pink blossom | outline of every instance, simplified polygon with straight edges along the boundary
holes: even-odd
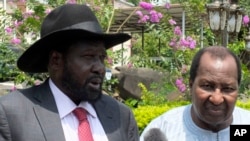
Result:
[[[174,34],[179,36],[183,33],[182,32],[179,26],[176,26],[174,30]]]
[[[196,46],[196,41],[194,40],[189,36],[185,39],[181,39],[180,41],[180,45],[184,47],[189,47],[187,48],[194,49]]]
[[[137,12],[136,10],[136,14],[140,17],[143,17],[143,15],[142,11],[138,10]]]
[[[171,6],[170,3],[167,2],[165,5],[166,10],[167,9],[170,9]]]
[[[184,83],[183,84],[183,79],[177,79],[176,81],[176,85],[180,92],[184,92],[186,89],[186,87]]]
[[[21,42],[21,40],[17,38],[13,38],[11,41],[12,44],[20,44]]]
[[[176,25],[176,21],[172,19],[169,20],[170,25]]]
[[[18,20],[14,21],[15,28],[16,27],[17,27],[21,25],[23,23],[20,21],[16,21]]]
[[[26,18],[27,18],[32,16],[34,12],[35,11],[28,10],[30,11],[28,11],[23,14],[25,19]]]
[[[19,0],[19,2],[24,3],[27,1],[25,0]]]
[[[244,25],[248,25],[250,21],[249,17],[250,16],[246,15],[243,17],[243,21],[242,21]]]
[[[144,2],[140,2],[139,5],[141,7],[144,9],[149,11],[152,10],[153,6],[151,3]]]
[[[189,42],[187,41],[185,40],[187,39],[180,39],[180,46],[184,46],[185,47],[189,46]]]
[[[127,64],[128,68],[132,68],[133,66],[134,65],[130,62]]]
[[[9,34],[13,32],[13,29],[9,27],[8,27],[4,29],[6,30],[5,31]]]
[[[190,44],[186,47],[190,47],[188,48],[193,49],[196,47],[196,42],[192,37],[188,36],[186,39],[189,43]]]
[[[179,85],[178,88],[180,92],[185,92],[186,88],[185,84],[181,84],[183,85]]]
[[[145,23],[150,19],[148,15],[144,15],[138,22],[139,23]]]
[[[157,14],[159,19],[163,18],[163,14],[159,12]]]
[[[67,2],[65,3],[72,4],[76,4],[77,3],[76,0],[67,0]]]
[[[28,11],[23,14],[30,16],[34,13],[34,12],[35,11],[28,10]]]
[[[51,12],[51,8],[50,10],[49,8],[45,10],[45,14],[49,14]]]
[[[196,42],[197,41],[193,40],[191,41],[190,42],[189,48],[191,49],[194,49],[196,46]]]
[[[183,82],[182,83],[183,79],[177,79],[175,84],[177,85],[177,86],[182,84]]]
[[[177,42],[176,39],[171,39],[170,43],[169,44],[170,47],[176,47],[177,46]]]
[[[151,10],[150,13],[151,16],[150,19],[151,22],[156,23],[160,22],[161,17],[162,19],[162,15],[160,12],[160,14],[154,10]],[[159,17],[159,15],[160,15],[160,16]]]

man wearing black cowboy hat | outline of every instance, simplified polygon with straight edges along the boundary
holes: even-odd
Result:
[[[101,88],[105,72],[104,60],[107,56],[106,49],[131,39],[129,35],[121,33],[113,34],[107,34],[103,33],[101,27],[91,9],[85,5],[67,4],[53,10],[44,20],[41,29],[41,38],[28,48],[17,61],[17,65],[20,70],[31,73],[37,73],[48,72],[50,77],[42,84],[25,89],[15,91],[0,98],[0,141],[85,141],[88,137],[90,141],[139,141],[138,129],[133,114],[130,109],[123,104],[106,95],[102,95]],[[81,118],[78,120],[77,109],[80,109],[80,114],[84,113],[87,114],[83,130]],[[87,130],[90,134],[84,135]]]

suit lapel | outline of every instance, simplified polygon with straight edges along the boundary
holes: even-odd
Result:
[[[61,122],[56,105],[54,98],[49,86],[48,81],[45,82],[45,83],[39,86],[38,87],[36,91],[35,98],[36,99],[38,100],[38,104],[34,106],[34,111],[39,122],[43,132],[46,140],[49,141],[55,140],[60,141],[65,141],[64,133],[62,127]]]
[[[102,98],[92,105],[94,105],[94,106],[99,119],[105,131],[109,141],[116,141],[121,140],[121,135],[119,131],[120,123],[119,124],[120,114],[119,109],[117,103],[114,103],[116,102],[110,100],[107,96],[103,95]]]

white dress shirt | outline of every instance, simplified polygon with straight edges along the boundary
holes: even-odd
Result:
[[[56,103],[61,121],[66,141],[79,141],[78,136],[78,127],[79,123],[78,120],[72,112],[76,107],[81,107],[85,109],[88,113],[87,117],[89,122],[94,141],[108,141],[107,137],[99,119],[92,105],[88,102],[81,102],[78,106],[70,99],[60,90],[58,88],[52,81],[53,80],[49,79],[49,84],[56,102]]]

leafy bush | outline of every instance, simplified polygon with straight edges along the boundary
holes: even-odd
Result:
[[[16,60],[18,55],[11,50],[10,47],[11,46],[10,44],[0,43],[0,60],[0,81],[13,81],[18,74],[19,73],[18,68],[17,70],[15,63],[16,65]]]
[[[171,109],[177,107],[189,104],[191,102],[185,101],[174,101],[172,102],[166,102],[165,104],[159,105],[152,105],[138,106],[137,108],[133,109],[133,112],[139,128],[139,129],[140,134],[149,123],[150,121],[158,116]]]

